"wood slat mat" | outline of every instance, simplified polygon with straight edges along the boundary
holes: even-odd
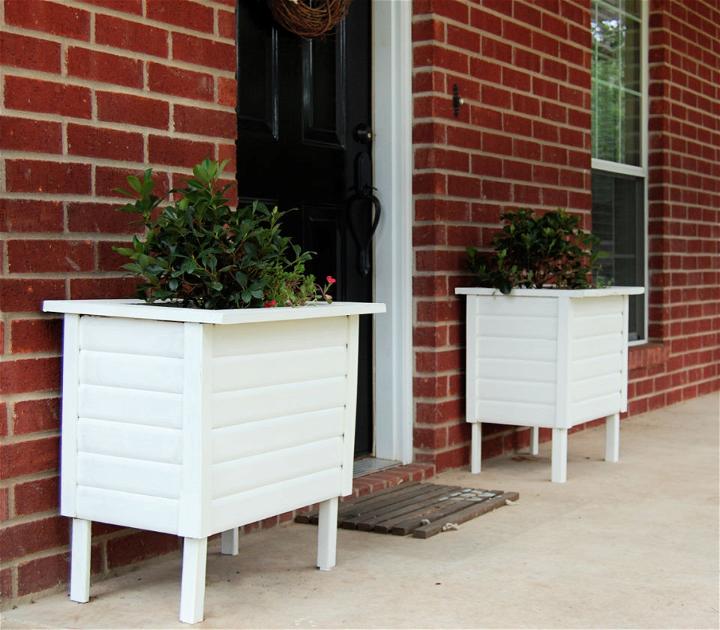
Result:
[[[411,482],[378,492],[367,497],[341,502],[338,513],[338,525],[343,528],[406,536],[411,534],[418,538],[427,538],[493,510],[506,505],[506,501],[516,501],[519,497],[518,493],[415,482]],[[296,515],[296,522],[318,525],[318,512]]]

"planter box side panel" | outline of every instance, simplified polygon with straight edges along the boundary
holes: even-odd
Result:
[[[82,316],[80,320],[78,371],[78,414],[76,428],[76,516],[86,519],[170,533],[177,533],[178,501],[181,489],[182,449],[183,333],[183,324],[117,318]],[[63,461],[63,468],[74,463]]]
[[[627,377],[627,337],[624,308],[626,301],[625,296],[607,296],[595,298],[570,299],[570,329],[569,333],[570,363],[568,372],[570,393],[569,404],[569,426],[609,415],[620,411],[623,405],[624,384]]]
[[[468,333],[467,361],[475,364],[467,372],[475,376],[468,384],[469,411],[474,415],[467,420],[553,427],[556,408],[556,373],[558,322],[556,297],[536,298],[504,296],[469,296],[468,302],[474,299],[476,315],[467,321]]]
[[[210,533],[258,520],[342,494],[342,470],[347,465],[344,446],[349,389],[355,397],[356,387],[348,388],[348,366],[357,359],[348,341],[350,317],[329,318],[240,325],[216,326],[214,331],[211,370],[210,416],[211,420]]]

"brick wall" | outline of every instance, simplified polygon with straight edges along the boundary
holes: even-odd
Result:
[[[193,164],[204,157],[234,158],[235,116],[234,0],[88,0],[84,1],[5,0],[0,2],[0,151],[0,401],[0,599],[22,596],[66,581],[67,520],[58,516],[58,437],[61,321],[39,314],[42,299],[67,298],[126,297],[132,294],[132,282],[118,274],[119,260],[111,247],[127,240],[133,229],[126,216],[113,210],[119,203],[113,188],[124,183],[124,175],[152,165],[162,189],[177,184]],[[177,547],[176,537],[134,533],[98,524],[94,529],[93,571],[106,573],[123,564]]]
[[[591,104],[590,0],[414,0],[414,245],[415,443],[417,460],[435,462],[439,470],[468,463],[470,429],[464,421],[463,359],[464,303],[452,294],[456,285],[472,282],[464,273],[464,248],[469,245],[488,245],[501,211],[521,207],[544,208],[565,207],[581,215],[590,228]],[[630,413],[638,413],[718,389],[720,289],[718,246],[720,231],[720,157],[718,0],[677,1],[655,0],[651,7],[650,253],[650,344],[630,350]],[[528,430],[484,425],[483,456],[490,457],[528,444]],[[453,114],[451,96],[456,83],[464,102],[457,117]]]

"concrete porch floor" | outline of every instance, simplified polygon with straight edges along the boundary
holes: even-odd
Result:
[[[567,485],[550,484],[549,444],[542,444],[540,458],[519,455],[487,461],[478,477],[461,470],[438,475],[435,482],[520,491],[520,501],[462,525],[459,529],[425,540],[339,530],[337,568],[327,573],[314,570],[316,527],[294,524],[242,537],[239,557],[220,556],[216,544],[209,553],[204,623],[196,627],[233,628],[352,627],[426,628],[491,627],[718,628],[719,452],[720,397],[711,395],[637,417],[621,424],[621,462],[604,463],[604,431],[601,427],[570,436]],[[2,628],[188,628],[177,621],[180,583],[179,555],[149,562],[130,573],[92,585],[90,604],[74,604],[64,595],[53,595],[2,613]]]

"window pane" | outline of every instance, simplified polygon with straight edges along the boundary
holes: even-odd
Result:
[[[602,83],[596,83],[596,101],[593,108],[595,137],[593,141],[593,157],[614,161],[618,161],[620,153],[619,149],[621,133],[620,125],[621,121],[619,112],[620,104],[620,93],[618,88]]]
[[[644,286],[644,234],[643,179],[601,172],[592,171],[592,231],[601,240],[601,248],[607,257],[601,259],[603,277],[616,286]],[[644,296],[630,296],[630,307],[629,330],[631,339],[642,339],[644,332]]]
[[[621,93],[621,124],[622,128],[621,143],[621,150],[619,158],[620,162],[631,165],[640,166],[640,98],[636,95],[625,92]]]

